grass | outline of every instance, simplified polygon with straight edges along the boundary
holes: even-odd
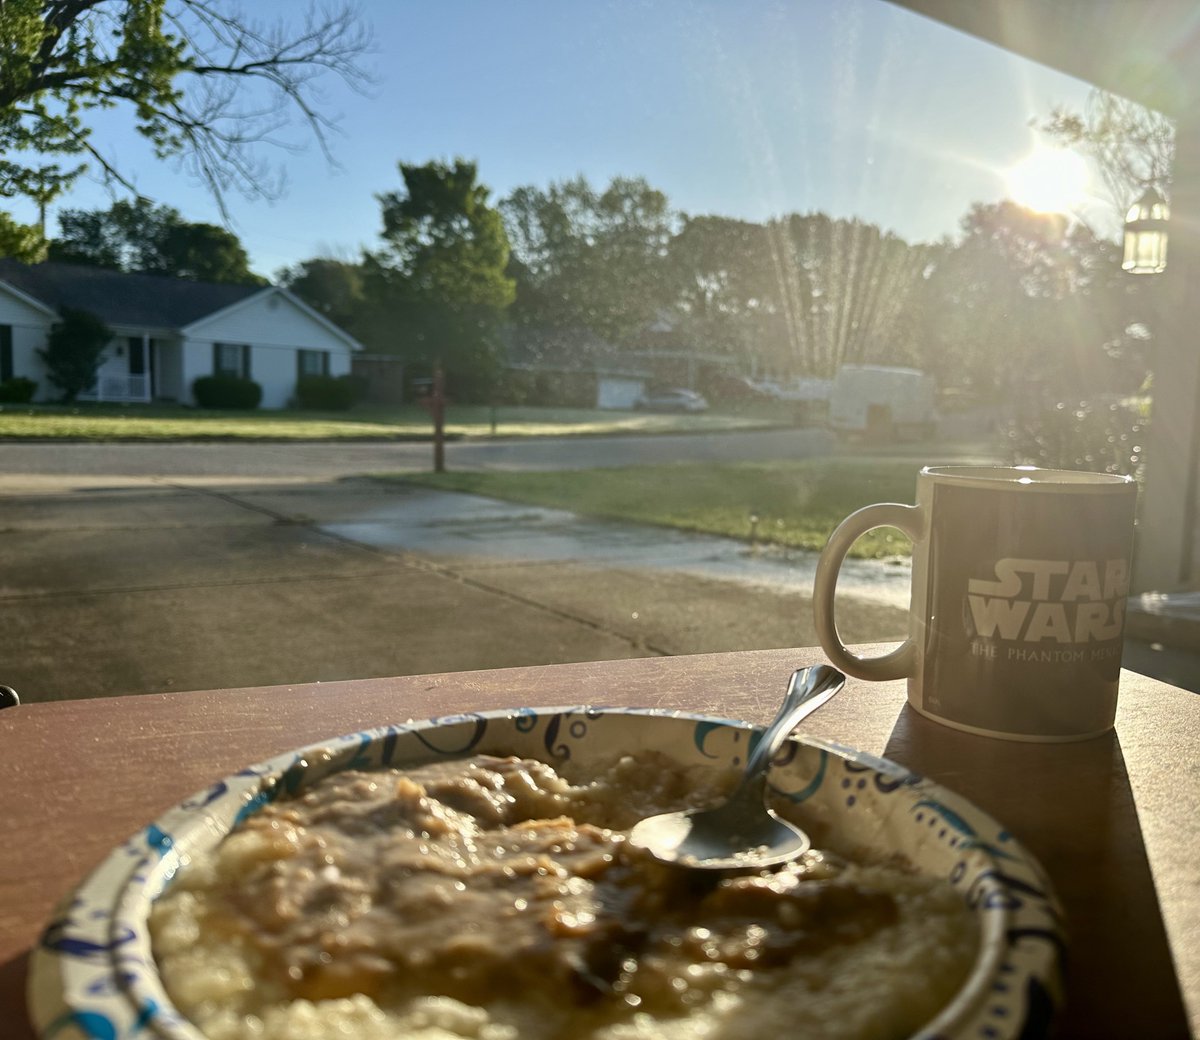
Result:
[[[262,411],[212,411],[166,406],[80,404],[71,406],[0,404],[0,440],[168,441],[219,440],[404,440],[432,438],[430,416],[420,406],[360,406],[346,412]],[[446,434],[455,438],[524,437],[701,432],[761,428],[780,424],[780,417],[767,414],[736,414],[713,412],[697,415],[674,415],[559,408],[452,406],[447,409]]]
[[[500,472],[463,472],[408,474],[385,478],[432,487],[569,510],[588,516],[661,525],[804,549],[820,550],[836,525],[855,509],[874,502],[913,502],[919,464],[899,463],[896,459],[842,457],[754,463],[680,464],[578,471]],[[850,554],[868,559],[911,553],[911,542],[898,531],[883,527],[860,538]]]

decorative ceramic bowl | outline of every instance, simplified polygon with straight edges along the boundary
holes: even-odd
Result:
[[[172,1007],[155,970],[147,924],[149,907],[188,857],[212,848],[236,823],[265,804],[338,770],[400,766],[471,753],[512,754],[578,766],[642,749],[664,750],[684,764],[740,766],[758,730],[744,723],[685,713],[567,706],[460,715],[360,732],[286,754],[226,777],[160,817],[113,852],[57,910],[32,960],[29,995],[34,1024],[43,1040],[202,1040],[201,1034]],[[977,959],[960,992],[917,1036],[982,1040],[1037,1036],[1047,1031],[1061,995],[1062,915],[1042,869],[1000,825],[960,797],[889,762],[818,740],[792,740],[784,746],[771,771],[775,792],[804,806],[809,820],[834,827],[845,844],[902,857],[919,871],[948,880],[978,917],[981,938]]]

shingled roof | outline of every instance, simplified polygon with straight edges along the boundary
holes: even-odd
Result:
[[[202,318],[263,291],[265,287],[202,282],[163,276],[124,273],[90,266],[49,262],[36,265],[27,265],[8,258],[0,258],[0,280],[56,310],[66,307],[89,311],[110,325],[139,326],[154,328],[181,329]]]

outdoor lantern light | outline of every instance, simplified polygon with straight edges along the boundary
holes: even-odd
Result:
[[[1169,215],[1168,205],[1160,193],[1152,187],[1148,188],[1127,213],[1124,228],[1124,253],[1122,269],[1133,274],[1159,273],[1165,269],[1167,250],[1167,227]]]

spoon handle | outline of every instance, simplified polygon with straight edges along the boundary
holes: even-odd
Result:
[[[823,664],[796,670],[792,675],[781,709],[762,734],[747,761],[741,782],[734,797],[740,797],[753,791],[757,787],[764,790],[767,767],[781,745],[798,723],[834,696],[844,686],[845,676],[835,668]]]

